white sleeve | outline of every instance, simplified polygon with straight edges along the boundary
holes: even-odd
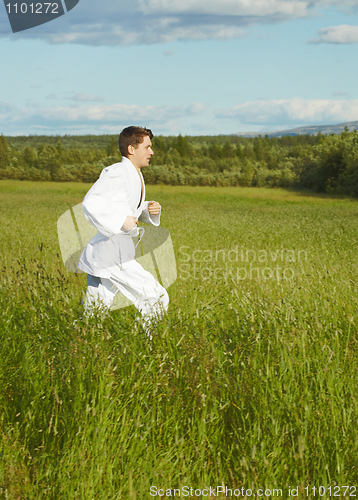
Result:
[[[110,171],[103,170],[100,177],[91,188],[86,195],[83,201],[82,205],[85,217],[98,231],[108,237],[120,233],[127,216],[132,215],[127,196],[127,180],[125,171],[121,169],[114,174]]]
[[[146,200],[143,204],[143,210],[141,214],[138,219],[139,221],[156,226],[160,226],[160,213],[157,215],[151,215],[148,210],[148,204],[151,202],[147,201]]]

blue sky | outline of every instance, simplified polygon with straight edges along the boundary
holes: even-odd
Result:
[[[358,0],[220,0],[130,0],[80,0],[79,4],[64,16],[36,28],[13,34],[7,17],[4,2],[0,6],[0,42],[2,74],[0,81],[0,131],[3,135],[117,133],[126,125],[137,124],[151,128],[155,134],[212,135],[251,131],[273,131],[305,125],[330,124],[358,120],[358,67],[357,60],[358,38]]]

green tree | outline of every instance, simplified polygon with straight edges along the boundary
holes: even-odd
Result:
[[[237,143],[235,151],[236,156],[241,159],[242,157],[243,159],[243,154],[242,145],[241,147],[240,143]]]
[[[25,166],[30,167],[34,167],[36,163],[37,159],[37,155],[36,151],[33,147],[29,146],[28,146],[23,150],[22,155],[22,161]]]
[[[184,137],[180,134],[177,138],[175,145],[176,150],[177,150],[182,158],[185,157],[191,158],[190,157],[194,156],[194,150],[187,137],[186,136]]]
[[[254,139],[254,145],[253,147],[256,158],[258,161],[262,161],[264,158],[264,152],[263,143],[261,135],[258,136],[258,137]]]
[[[5,137],[1,134],[0,139],[0,168],[5,168],[9,166],[10,162],[10,151],[8,143]]]
[[[244,156],[246,159],[253,160],[255,159],[255,156],[252,142],[249,140],[250,141],[246,142],[244,149]]]
[[[165,140],[163,136],[158,136],[154,137],[152,142],[153,146],[153,149],[155,153],[162,152],[166,152],[167,150],[167,148]]]
[[[234,156],[234,149],[232,145],[228,139],[223,146],[221,154],[221,158],[233,158]]]
[[[112,136],[106,148],[107,157],[108,156],[118,156],[119,154],[119,148],[117,140]]]
[[[218,143],[215,142],[209,146],[208,151],[210,158],[214,159],[220,159],[222,154],[222,149]]]
[[[59,156],[62,154],[62,146],[60,138],[58,138],[56,144],[56,149]]]

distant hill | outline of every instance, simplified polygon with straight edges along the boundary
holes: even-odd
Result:
[[[349,131],[358,130],[358,121],[352,121],[339,124],[331,125],[305,126],[287,130],[271,132],[245,132],[232,134],[241,137],[256,137],[259,135],[271,137],[281,137],[285,135],[295,136],[296,135],[304,135],[308,134],[312,135],[316,135],[320,132],[325,135],[332,134],[338,134],[342,132],[347,127]]]

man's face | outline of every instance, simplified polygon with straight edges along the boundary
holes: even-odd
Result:
[[[151,148],[152,144],[149,136],[144,136],[143,142],[139,144],[137,148],[130,146],[128,150],[130,154],[129,158],[133,164],[136,168],[140,168],[147,167],[149,164],[151,156],[154,154]]]

